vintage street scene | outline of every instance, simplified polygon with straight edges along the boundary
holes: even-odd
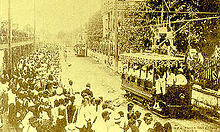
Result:
[[[215,0],[0,0],[0,132],[215,132],[220,131],[220,10],[220,0]]]

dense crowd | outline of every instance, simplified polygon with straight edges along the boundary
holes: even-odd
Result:
[[[14,69],[13,74],[8,74],[5,70],[1,76],[1,87],[2,85],[1,94],[1,114],[7,114],[10,125],[11,124],[15,127],[17,131],[30,132],[36,131],[41,132],[47,131],[54,132],[76,131],[85,132],[90,132],[95,131],[99,132],[126,131],[138,132],[139,131],[145,131],[150,127],[149,131],[160,130],[171,130],[170,122],[163,125],[158,122],[153,125],[153,116],[150,112],[142,113],[136,109],[132,103],[128,103],[119,99],[111,100],[106,100],[101,96],[96,98],[93,94],[90,84],[86,84],[85,90],[81,91],[74,91],[74,85],[72,80],[69,80],[69,84],[65,86],[61,82],[59,74],[61,70],[60,67],[60,59],[58,50],[52,50],[45,48],[35,52],[34,54],[26,58],[22,58]],[[3,118],[1,115],[1,125]]]

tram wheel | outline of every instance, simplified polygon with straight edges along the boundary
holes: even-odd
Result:
[[[130,92],[128,95],[128,101],[133,101],[133,96]]]
[[[149,101],[150,108],[151,107],[153,107],[155,103],[155,101]]]
[[[151,110],[153,107],[155,103],[155,101],[154,100],[150,101],[148,100],[144,100],[143,105],[149,110]]]
[[[124,96],[127,100],[129,97],[129,92],[128,91],[124,91],[126,92],[124,95]]]
[[[152,108],[148,103],[145,105],[148,110],[151,110]]]
[[[144,107],[146,107],[149,111],[150,109],[150,107],[147,102],[148,102],[145,98],[142,103]]]
[[[170,113],[168,109],[164,103],[163,102],[159,102],[159,105],[162,110],[162,113],[165,115],[169,115]]]

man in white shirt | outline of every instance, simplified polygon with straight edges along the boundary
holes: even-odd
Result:
[[[28,128],[30,127],[30,123],[29,120],[32,116],[33,118],[33,113],[29,111],[25,116],[26,117],[22,120],[21,124],[22,122],[23,128],[23,132],[28,132]]]
[[[174,84],[175,77],[175,74],[170,72],[168,72],[167,83],[170,87],[171,86]]]
[[[161,90],[162,86],[162,79],[158,77],[156,81],[156,86],[155,84],[156,88],[156,94],[161,94],[162,92],[162,88]]]
[[[107,111],[105,111],[102,113],[102,117],[106,125],[104,127],[103,125],[103,130],[107,131],[105,132],[110,132],[110,126],[111,128],[114,124],[115,123],[111,120],[110,119],[110,115],[111,113]]]
[[[183,70],[181,69],[179,69],[179,73],[180,74],[176,75],[175,80],[175,84],[178,85],[186,85],[187,84],[187,80],[185,76],[182,74]]]
[[[57,124],[56,123],[56,121],[58,117],[59,104],[58,100],[55,100],[54,102],[54,106],[51,111],[51,112],[53,119],[53,125]]]
[[[31,119],[30,117],[29,122],[29,126],[28,126],[22,130],[24,131],[22,132],[37,132],[37,130],[34,124],[35,124]]]
[[[13,92],[11,88],[8,92],[8,105],[13,104],[11,103],[16,104],[15,102],[17,101],[15,101],[16,97],[16,93],[15,95],[14,90]]]

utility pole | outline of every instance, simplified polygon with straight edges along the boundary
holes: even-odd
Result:
[[[10,64],[12,63],[11,58],[11,0],[8,0],[8,69],[10,72],[11,75],[11,69],[13,65],[14,64]]]
[[[39,48],[36,46],[36,0],[34,0],[34,47],[35,47]]]
[[[161,19],[161,23],[163,26],[164,28],[163,17],[163,11],[164,13],[163,4],[163,0],[162,1],[162,6]]]
[[[115,0],[114,7],[115,5],[114,12],[115,21],[114,24],[114,37],[115,51],[115,57],[114,55],[115,59],[115,69],[117,73],[118,71],[118,62],[119,58],[118,53],[118,0]]]

